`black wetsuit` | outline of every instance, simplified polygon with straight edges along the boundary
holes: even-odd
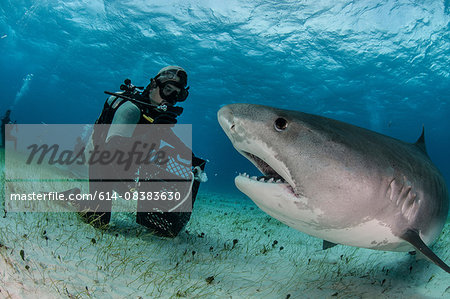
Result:
[[[1,126],[2,142],[2,147],[5,147],[6,131],[6,124],[10,124],[11,122],[11,120],[8,113],[2,118],[1,122]]]

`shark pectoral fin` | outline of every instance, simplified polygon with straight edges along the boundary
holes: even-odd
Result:
[[[444,262],[425,244],[416,231],[412,230],[407,230],[404,234],[399,237],[413,245],[416,249],[426,256],[427,258],[447,272],[450,273],[450,267]]]
[[[325,250],[333,247],[337,245],[337,244],[324,240],[323,241],[323,245],[322,250]]]

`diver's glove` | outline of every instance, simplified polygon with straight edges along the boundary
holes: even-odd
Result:
[[[198,166],[196,166],[193,170],[194,178],[195,180],[200,182],[201,183],[207,182],[208,180],[206,173]]]

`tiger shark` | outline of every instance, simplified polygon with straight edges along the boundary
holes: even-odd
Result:
[[[427,155],[424,138],[424,130],[416,143],[408,143],[350,124],[324,117],[301,112],[278,109],[266,106],[249,104],[233,104],[222,107],[218,112],[218,121],[235,148],[262,172],[263,176],[238,175],[234,180],[237,188],[255,202],[257,206],[271,216],[300,231],[332,243],[388,251],[410,251],[416,249],[449,274],[450,267],[437,256],[428,246],[436,240],[445,225],[449,208],[449,195],[443,176]]]

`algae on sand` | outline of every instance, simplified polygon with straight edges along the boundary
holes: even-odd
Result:
[[[256,298],[315,297],[358,297],[378,296],[382,297],[431,296],[438,297],[446,294],[448,276],[442,270],[425,260],[416,260],[416,256],[400,253],[376,251],[342,246],[337,246],[326,251],[321,251],[321,241],[292,229],[269,217],[246,198],[223,194],[200,192],[190,221],[184,231],[174,239],[157,238],[135,223],[135,212],[113,212],[111,226],[101,231],[79,220],[76,213],[8,213],[5,218],[0,218],[0,295],[25,298],[46,297],[101,298],[134,296],[171,298],[183,297],[252,297]],[[434,249],[446,260],[450,259],[448,243],[450,235],[448,222]],[[66,180],[59,188],[74,183]]]

